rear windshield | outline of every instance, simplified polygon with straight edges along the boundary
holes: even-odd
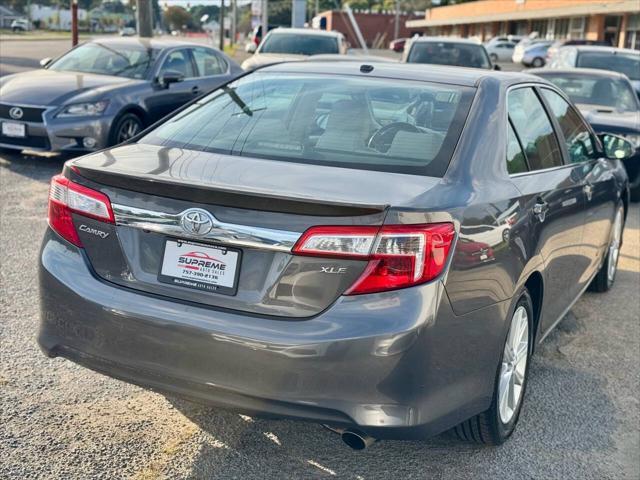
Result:
[[[591,68],[609,70],[624,74],[632,80],[640,80],[640,55],[629,53],[620,53],[614,54],[608,52],[579,52],[577,60],[577,67],[586,68]]]
[[[141,139],[140,143],[312,164],[437,176],[444,174],[463,126],[475,90],[471,88],[406,81],[331,75],[254,72],[208,95],[161,125]]]
[[[555,73],[551,72],[539,75],[550,81],[563,90],[571,99],[574,103],[607,107],[622,112],[633,112],[639,110],[638,101],[630,83],[626,80],[585,74]]]
[[[485,50],[482,46],[463,43],[447,42],[416,42],[412,47],[408,57],[407,62],[412,63],[420,63],[470,67],[491,69],[491,64]]]
[[[264,43],[260,48],[260,53],[298,54],[307,56],[321,54],[338,54],[339,50],[337,38],[318,35],[307,35],[279,33],[272,33],[266,38]]]

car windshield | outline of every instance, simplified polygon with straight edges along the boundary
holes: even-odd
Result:
[[[335,54],[339,53],[338,41],[336,37],[332,37],[320,35],[311,35],[288,33],[271,33],[265,40],[264,44],[260,48],[260,53],[297,54],[302,55]]]
[[[80,46],[68,52],[49,66],[49,70],[60,71],[68,71],[126,77],[134,79],[141,79],[145,77],[157,55],[157,51],[138,45],[128,45],[120,44],[112,46],[97,42],[91,42]]]
[[[469,67],[490,69],[491,65],[490,61],[483,47],[479,45],[475,45],[463,43],[447,42],[416,42],[412,47],[406,62],[415,63],[434,64]]]
[[[579,52],[576,66],[583,68],[593,68],[613,71],[624,74],[632,80],[640,80],[640,55],[629,53],[621,53],[613,54],[608,51],[604,52]]]
[[[566,93],[574,103],[601,106],[613,109],[620,112],[631,112],[638,111],[639,108],[637,100],[631,85],[625,80],[605,77],[595,75],[573,74],[545,74],[543,77],[552,82]]]
[[[414,81],[373,79],[345,76],[254,72],[210,94],[167,121],[139,141],[163,146],[304,163],[435,176],[443,176],[463,126],[475,89],[467,87],[438,85]]]

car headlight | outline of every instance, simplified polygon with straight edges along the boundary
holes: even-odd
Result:
[[[633,144],[634,148],[639,149],[640,147],[640,134],[621,134],[620,136],[628,141]]]
[[[65,107],[56,115],[59,117],[70,117],[93,116],[101,115],[107,108],[109,101],[107,100],[101,100],[103,101],[93,102],[72,104]]]

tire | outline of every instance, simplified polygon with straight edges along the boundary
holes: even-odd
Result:
[[[529,292],[525,289],[518,299],[511,318],[510,325],[501,354],[496,376],[492,401],[489,409],[467,420],[454,428],[455,433],[459,439],[487,445],[499,445],[503,443],[512,435],[515,430],[522,407],[528,378],[534,336],[533,327],[533,313],[532,302]],[[510,405],[509,395],[505,396],[512,389],[517,399],[514,405]],[[515,344],[517,347],[518,355],[509,355]]]
[[[143,123],[139,116],[133,113],[129,112],[118,117],[112,126],[109,138],[109,146],[114,146],[122,143],[128,140],[142,131],[143,127]]]
[[[532,66],[535,68],[539,68],[544,66],[545,63],[543,58],[537,57],[535,58],[534,58],[532,62]]]
[[[496,63],[498,60],[498,56],[496,54],[492,53],[491,55],[490,53],[490,58],[493,63]]]
[[[622,242],[622,235],[624,227],[624,210],[622,205],[618,205],[612,228],[611,238],[603,264],[588,288],[592,291],[601,293],[609,291],[614,284],[617,271],[617,265],[619,257],[620,249]]]

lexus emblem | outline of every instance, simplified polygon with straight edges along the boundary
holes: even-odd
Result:
[[[211,214],[203,209],[194,208],[184,211],[181,215],[181,227],[187,234],[199,236],[203,236],[210,232],[214,226],[215,220]]]
[[[9,110],[9,114],[11,118],[18,120],[22,118],[24,113],[22,109],[19,107],[13,107]]]

